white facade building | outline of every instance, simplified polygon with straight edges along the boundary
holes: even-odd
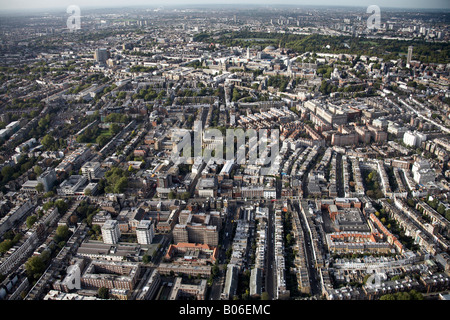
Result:
[[[406,131],[403,137],[403,142],[408,146],[420,147],[422,143],[422,142],[426,141],[427,137],[426,135],[418,132],[416,132]]]
[[[58,195],[69,196],[74,195],[80,187],[84,186],[87,182],[87,178],[83,176],[77,175],[72,175],[61,183],[61,184],[57,190]]]
[[[117,220],[107,220],[103,225],[101,229],[102,232],[103,242],[109,244],[117,244],[119,241],[120,235],[121,235],[118,222]]]
[[[97,178],[100,171],[100,162],[87,162],[82,166],[81,171],[82,169],[82,175],[86,177],[89,181],[93,180]]]
[[[413,178],[416,183],[421,184],[423,185],[428,183],[429,182],[435,182],[435,173],[433,169],[431,167],[429,162],[425,160],[417,160],[419,161],[415,161],[412,168]]]
[[[151,244],[154,236],[154,224],[149,220],[141,220],[139,223],[138,227],[136,228],[137,242],[140,244],[144,244],[146,245]]]

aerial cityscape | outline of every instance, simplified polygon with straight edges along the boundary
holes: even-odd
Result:
[[[401,7],[409,2],[343,5],[286,2],[282,4],[256,3],[134,3],[113,5],[75,3],[35,10],[5,6],[0,15],[0,300],[213,300],[217,301],[324,300],[450,300],[450,2],[430,1],[430,8]],[[236,313],[255,312],[255,309],[228,309]]]

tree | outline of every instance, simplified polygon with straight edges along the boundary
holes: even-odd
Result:
[[[412,300],[424,300],[424,297],[422,293],[418,292],[414,289],[409,292],[411,299]]]
[[[38,280],[39,278],[45,270],[45,264],[41,256],[33,256],[29,258],[25,264],[25,266],[26,272],[29,278]]]
[[[28,217],[27,216],[26,222],[27,228],[30,229],[37,220],[38,219],[36,215],[32,215]]]
[[[171,200],[176,198],[176,193],[172,190],[171,190],[168,195],[168,198],[171,199]]]
[[[151,261],[151,257],[146,253],[147,254],[144,254],[143,258],[142,262],[143,260],[143,263],[147,264]]]
[[[118,99],[122,100],[126,98],[126,92],[122,91],[117,94],[117,99]]]
[[[104,299],[109,299],[109,289],[104,287],[100,287],[98,290],[98,294],[99,298]]]
[[[50,114],[47,114],[47,115],[39,120],[38,123],[39,128],[43,129],[47,129],[50,122]]]
[[[34,173],[38,176],[40,176],[41,175],[43,171],[41,167],[37,165],[35,166],[34,167]]]
[[[411,80],[412,81],[408,81],[407,84],[408,87],[417,87],[417,83],[416,82]]]
[[[111,135],[115,135],[116,134],[121,130],[119,125],[116,123],[111,123],[111,124],[109,128],[109,132]]]
[[[92,232],[93,230],[95,234],[98,235],[101,233],[101,229],[99,225],[95,224],[96,225],[92,225]]]
[[[14,174],[14,170],[11,166],[7,165],[2,168],[1,173],[3,178],[3,182],[5,182],[9,181],[13,174]]]
[[[89,196],[93,195],[92,194],[92,190],[90,188],[86,188],[84,191],[84,195]]]
[[[55,201],[54,205],[58,208],[58,212],[63,215],[68,209],[68,205],[64,200],[60,199],[56,200],[58,201]]]
[[[13,245],[13,241],[11,239],[8,239],[4,240],[4,241],[0,243],[0,253],[4,253],[8,251]]]
[[[292,235],[289,233],[286,237],[286,241],[288,246],[290,246],[292,242]]]
[[[218,264],[216,264],[218,263],[214,264],[211,270],[211,275],[214,277],[218,274],[219,270]]]
[[[99,146],[100,148],[106,145],[106,144],[109,140],[109,138],[108,137],[104,135],[101,135],[96,138],[96,142]]]
[[[128,181],[127,177],[123,177],[121,178],[120,178],[116,185],[114,187],[114,192],[117,193],[122,193],[126,189],[128,185]]]
[[[41,141],[41,143],[44,147],[47,150],[51,150],[55,149],[56,145],[56,140],[50,134],[46,134]]]
[[[35,188],[38,193],[42,193],[44,190],[44,185],[42,183],[38,183]]]
[[[446,207],[441,203],[440,202],[439,206],[438,206],[436,211],[442,215],[445,215]]]
[[[382,296],[381,295],[380,300],[396,300],[395,296],[392,294],[387,294]]]
[[[396,294],[396,300],[411,300],[411,299],[410,295],[406,292],[399,292],[397,293]]]
[[[67,240],[69,236],[69,231],[68,226],[64,225],[62,225],[57,227],[56,232],[55,239],[54,237],[55,242],[59,243],[59,242]]]
[[[232,101],[234,102],[240,99],[241,97],[241,96],[239,92],[236,88],[234,88],[232,94]]]
[[[185,191],[187,192],[183,192],[181,195],[181,200],[188,200],[190,197],[191,196],[189,191]]]

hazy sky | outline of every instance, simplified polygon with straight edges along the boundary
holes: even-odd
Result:
[[[51,8],[66,8],[70,5],[77,5],[82,9],[84,7],[94,6],[99,7],[143,5],[154,6],[193,4],[257,4],[261,5],[278,4],[309,5],[359,6],[364,7],[374,4],[380,7],[421,8],[443,8],[450,9],[450,0],[333,0],[254,0],[162,0],[71,0],[0,0],[0,11],[14,9],[33,9],[38,8],[42,9]]]

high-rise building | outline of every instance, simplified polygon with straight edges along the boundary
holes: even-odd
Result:
[[[44,188],[44,191],[47,192],[51,190],[56,180],[56,174],[54,169],[53,168],[49,168],[51,169],[48,169],[40,175],[37,179],[38,183],[42,183]]]
[[[173,240],[175,244],[182,242],[189,242],[188,232],[187,227],[186,225],[178,224],[174,226],[173,233]]]
[[[158,176],[157,183],[159,188],[167,188],[171,186],[172,184],[172,176],[169,174],[162,174]]]
[[[149,220],[141,220],[139,223],[138,227],[136,228],[137,242],[140,244],[144,244],[146,245],[151,244],[154,236],[154,224]]]
[[[105,48],[99,48],[95,50],[94,54],[94,58],[96,62],[105,63],[106,63],[106,61],[109,57],[109,51]]]
[[[407,131],[406,133],[405,131],[403,138],[403,142],[408,146],[420,147],[423,144],[421,143],[427,140],[427,135],[416,131],[415,132]]]
[[[218,223],[216,215],[206,214],[193,214],[186,212],[182,212],[179,217],[180,223],[175,225],[173,232],[174,243],[186,242],[193,243],[201,243],[213,246],[217,246],[219,242],[218,235],[221,223]]]
[[[413,46],[409,46],[408,49],[407,60],[407,64],[409,65],[412,59],[413,50]]]
[[[103,242],[109,244],[116,244],[120,241],[119,240],[121,233],[120,234],[119,224],[117,220],[106,220],[101,229],[102,232]]]

